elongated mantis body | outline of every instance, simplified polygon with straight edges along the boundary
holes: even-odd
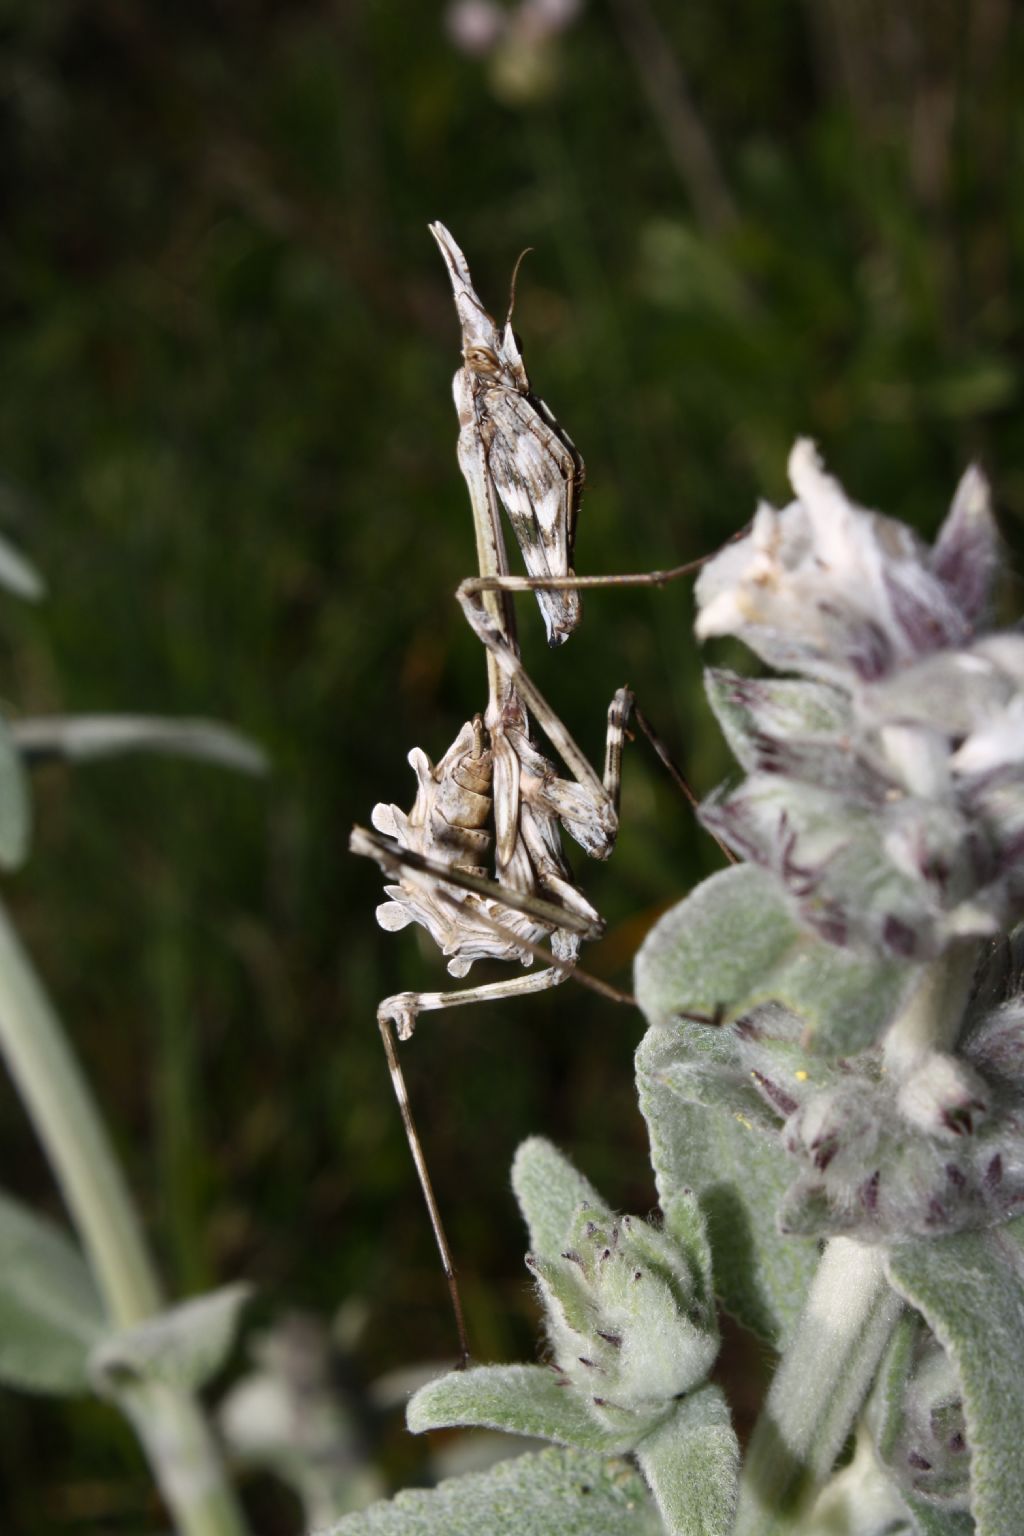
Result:
[[[503,892],[546,899],[550,909],[544,914],[470,892],[458,914],[438,911],[424,879],[409,866],[378,918],[393,929],[418,920],[447,954],[452,975],[464,976],[476,958],[512,959],[530,965],[534,954],[513,941],[517,934],[533,946],[549,935],[558,959],[574,958],[580,942],[571,918],[582,919],[593,937],[601,920],[573,883],[558,837],[559,822],[591,856],[606,858],[615,842],[623,734],[633,698],[621,689],[609,709],[604,774],[600,778],[532,683],[528,713],[523,686],[509,679],[496,653],[488,652],[488,700],[484,714],[467,723],[436,768],[419,750],[409,755],[419,783],[416,802],[407,816],[395,805],[374,808],[376,830],[413,852],[478,875],[493,835],[494,879]],[[462,331],[463,361],[452,382],[459,423],[458,460],[469,491],[481,579],[501,578],[509,574],[499,506],[507,510],[528,567],[561,577],[569,573],[583,471],[581,458],[548,409],[531,393],[521,354],[509,322],[500,331],[475,292],[463,254],[443,225],[430,226],[447,265]],[[484,620],[510,654],[519,657],[514,618],[508,598],[491,591],[479,599]],[[411,1033],[417,1012],[453,1005],[462,995],[431,994],[412,1003],[388,999],[381,1006],[405,1037]],[[562,641],[579,618],[578,605],[550,602],[564,594],[543,591],[539,601],[550,640]],[[572,775],[563,779],[532,742],[530,711]],[[487,997],[539,989],[540,977],[494,984]],[[551,923],[551,901],[564,909],[569,924]],[[555,985],[565,973],[559,965],[545,983]],[[503,939],[492,930],[496,920],[508,931]]]
[[[464,256],[445,227],[434,223],[430,228],[446,262],[462,331],[463,361],[452,382],[459,423],[458,461],[469,492],[478,555],[478,575],[462,583],[458,595],[468,621],[486,649],[488,694],[485,712],[466,722],[436,765],[418,747],[408,755],[417,779],[416,799],[408,814],[395,804],[377,804],[372,815],[375,832],[354,828],[351,848],[377,861],[390,881],[377,921],[393,932],[415,921],[427,929],[447,959],[450,974],[462,978],[477,959],[495,959],[531,967],[538,954],[549,962],[542,970],[461,990],[396,994],[379,1004],[378,1019],[396,1095],[448,1283],[464,1361],[468,1346],[452,1258],[410,1106],[394,1035],[408,1040],[422,1012],[546,990],[574,972],[581,941],[601,935],[603,921],[573,880],[561,843],[561,827],[592,857],[606,859],[616,841],[623,739],[634,701],[628,688],[616,692],[608,711],[604,771],[600,777],[522,666],[510,594],[525,590],[536,593],[550,644],[562,644],[579,620],[578,587],[671,580],[703,562],[642,578],[577,578],[571,566],[584,472],[581,456],[546,406],[532,393],[510,320],[500,330],[475,293]],[[530,574],[510,576],[501,522],[504,507]],[[532,722],[541,729],[569,773],[563,777],[532,741]]]
[[[477,958],[501,959],[531,967],[542,943],[550,944],[550,965],[520,976],[458,991],[398,994],[382,1001],[377,1014],[393,1082],[451,1293],[464,1359],[468,1349],[451,1255],[412,1116],[393,1033],[408,1039],[421,1012],[547,989],[561,982],[574,966],[582,939],[599,936],[604,924],[574,882],[561,843],[561,826],[593,857],[607,858],[616,838],[622,743],[633,697],[620,689],[609,708],[604,774],[599,776],[536,689],[510,679],[494,651],[487,650],[488,695],[485,711],[466,723],[436,765],[418,748],[408,758],[417,778],[417,798],[408,814],[395,805],[378,804],[371,817],[377,834],[355,829],[352,849],[376,859],[392,880],[377,919],[390,931],[417,921],[432,934],[455,977],[464,977]],[[584,468],[577,450],[530,387],[510,322],[500,331],[475,293],[464,256],[444,226],[430,226],[448,268],[462,331],[463,361],[452,383],[459,422],[458,461],[470,495],[480,577],[488,581],[509,574],[500,513],[504,506],[530,572],[548,577],[569,575]],[[550,644],[562,643],[579,619],[578,597],[555,589],[538,597]],[[519,657],[511,600],[496,590],[480,594],[480,612],[508,655]],[[570,771],[566,778],[539,751],[531,737],[531,713]],[[485,862],[493,854],[493,879]]]

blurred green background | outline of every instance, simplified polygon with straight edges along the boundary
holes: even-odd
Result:
[[[353,1369],[360,1378],[453,1352],[451,1319],[373,1023],[377,998],[398,988],[443,985],[440,963],[414,936],[376,928],[377,872],[346,855],[347,829],[380,799],[412,804],[411,746],[438,757],[484,698],[484,663],[450,596],[473,558],[468,503],[455,461],[450,381],[459,347],[447,278],[425,225],[443,218],[465,249],[483,299],[502,316],[515,256],[533,246],[518,283],[517,324],[532,377],[588,461],[576,566],[587,573],[663,566],[707,552],[748,518],[758,495],[784,500],[786,453],[797,432],[811,432],[853,495],[934,532],[969,457],[991,469],[1008,546],[1024,523],[1024,432],[1019,400],[1024,242],[1021,16],[1008,0],[807,0],[807,4],[650,0],[444,8],[379,0],[146,4],[124,0],[0,6],[3,384],[0,393],[0,525],[47,573],[51,596],[36,610],[4,602],[5,696],[16,711],[135,709],[222,716],[267,745],[275,766],[267,784],[141,759],[87,770],[38,772],[35,856],[6,892],[109,1115],[169,1283],[180,1294],[243,1275],[259,1285],[266,1314],[293,1304],[327,1315],[352,1296],[369,1309]],[[644,1212],[655,1202],[629,1070],[641,1019],[567,987],[544,998],[426,1017],[403,1057],[462,1275],[471,1331],[481,1358],[529,1358],[536,1329],[507,1171],[516,1143],[535,1131],[559,1141],[614,1203]],[[700,692],[688,585],[664,591],[587,596],[584,626],[565,650],[547,654],[535,609],[521,613],[527,662],[582,743],[598,756],[607,698],[628,680],[703,793],[729,770]],[[0,1396],[0,1482],[5,1531],[154,1530],[160,1518],[135,1444],[104,1408]],[[627,986],[629,957],[653,917],[719,860],[641,745],[627,760],[621,844],[609,867],[577,870],[610,924],[590,968]],[[0,1143],[4,1186],[57,1215],[60,1204],[12,1090],[1,1084]],[[260,1480],[247,1493],[261,1531],[296,1530],[295,1507]],[[417,1476],[417,1452],[394,1417],[381,1427],[390,1475]]]

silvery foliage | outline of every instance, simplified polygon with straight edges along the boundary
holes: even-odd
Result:
[[[720,1347],[713,1297],[710,1251],[698,1203],[690,1192],[681,1190],[662,1224],[613,1214],[587,1180],[548,1142],[536,1137],[521,1145],[513,1166],[513,1186],[529,1230],[531,1246],[526,1263],[535,1277],[548,1339],[548,1365],[484,1366],[450,1373],[420,1389],[409,1402],[408,1424],[415,1432],[455,1425],[489,1427],[586,1451],[634,1455],[666,1530],[693,1534],[727,1529],[733,1513],[738,1447],[721,1390],[706,1381]],[[373,1528],[357,1515],[337,1529],[354,1533]],[[551,1510],[536,1530],[558,1531]],[[509,1524],[494,1530],[527,1529]]]
[[[932,1050],[899,1074],[887,1069],[881,1047],[873,1047],[852,1057],[817,1057],[811,1071],[796,1065],[807,1058],[802,1020],[775,1004],[758,1009],[721,1033],[710,1052],[674,1060],[663,1075],[690,1102],[730,1111],[758,1133],[781,1139],[791,1179],[776,1212],[782,1233],[809,1236],[845,1233],[870,1241],[988,1226],[1018,1214],[1024,1204],[1024,999],[1019,992],[1020,956],[1014,968],[1011,997],[987,1008],[981,992],[969,1006],[957,1054]],[[995,951],[985,974],[1009,978],[1011,952],[1008,945]]]
[[[697,585],[699,634],[735,633],[768,663],[800,674],[800,680],[751,680],[716,671],[709,675],[709,698],[748,777],[705,803],[702,817],[730,844],[767,871],[801,927],[842,952],[903,962],[912,982],[922,963],[955,952],[978,956],[973,995],[949,1038],[896,1059],[883,1038],[864,1039],[857,1028],[828,1042],[831,1054],[800,1071],[797,1060],[808,1043],[806,1018],[776,1003],[747,1012],[716,1044],[714,1068],[691,1072],[694,1099],[707,1103],[734,1101],[752,1124],[778,1131],[797,1168],[778,1212],[782,1231],[810,1235],[847,1232],[868,1240],[982,1227],[1009,1219],[1024,1205],[1024,1117],[1020,956],[997,937],[1021,916],[1024,882],[1024,636],[985,631],[998,545],[985,480],[973,468],[964,476],[934,547],[928,550],[902,525],[854,506],[824,470],[811,444],[802,441],[791,455],[790,474],[798,499],[780,512],[760,507],[749,536],[708,564]]]
[[[549,1142],[533,1138],[517,1153],[512,1182],[529,1231],[529,1265],[544,1318],[546,1364],[479,1366],[430,1381],[408,1403],[412,1431],[474,1425],[554,1444],[539,1453],[511,1440],[512,1461],[341,1518],[336,1536],[600,1536],[648,1536],[1010,1536],[1024,1510],[1024,1095],[1024,638],[989,627],[998,548],[984,477],[969,470],[932,548],[893,520],[855,506],[803,442],[789,462],[795,500],[781,511],[760,507],[750,532],[708,564],[697,586],[700,635],[734,634],[784,677],[751,679],[711,670],[708,697],[746,777],[707,800],[702,816],[746,861],[711,878],[659,921],[637,955],[636,994],[650,1026],[637,1054],[637,1088],[649,1133],[660,1215],[621,1217]],[[137,1330],[111,1331],[85,1264],[68,1238],[6,1200],[0,1207],[0,1379],[43,1391],[97,1390],[130,1406],[132,1393],[170,1381],[201,1384],[223,1363],[245,1292],[235,1287],[175,1308]],[[782,1354],[742,1469],[726,1397],[712,1380],[719,1344],[717,1302]],[[23,757],[33,746],[0,729],[0,858],[12,863],[25,843]]]
[[[748,533],[708,564],[697,584],[700,636],[735,635],[784,677],[747,678],[717,668],[708,672],[708,698],[746,777],[709,797],[701,817],[745,861],[711,878],[659,921],[636,957],[636,994],[650,1026],[636,1057],[640,1104],[648,1126],[662,1222],[617,1216],[552,1147],[535,1139],[519,1150],[512,1179],[531,1234],[529,1262],[546,1322],[548,1365],[487,1366],[449,1375],[419,1390],[408,1407],[412,1430],[473,1424],[556,1441],[577,1456],[629,1457],[644,1476],[631,1495],[668,1531],[721,1536],[1008,1536],[1024,1508],[1024,1375],[1017,1367],[1024,1341],[1024,941],[1014,928],[1024,914],[1024,637],[988,627],[999,550],[984,477],[969,469],[932,548],[894,520],[854,505],[805,441],[790,456],[794,500],[780,511],[762,505]],[[458,1482],[341,1522],[339,1536],[459,1529],[551,1532],[602,1528],[600,1507],[588,1527],[576,1463],[545,1464],[529,1453],[461,1493]],[[783,1354],[737,1485],[737,1448],[723,1395],[709,1380],[718,1346],[713,1297]],[[529,1499],[539,1477],[557,1476],[540,1513]],[[502,1501],[521,1478],[523,1506]]]
[[[636,1062],[661,1198],[686,1176],[707,1211],[718,1288],[727,1307],[785,1351],[764,1423],[755,1435],[741,1489],[737,1531],[985,1533],[1016,1529],[1024,1496],[1018,1445],[1024,1392],[1010,1363],[1024,1347],[1024,942],[1016,926],[1024,915],[1024,637],[990,627],[999,548],[984,477],[969,469],[931,549],[899,523],[854,505],[805,441],[789,460],[796,499],[781,511],[762,505],[748,534],[709,563],[697,584],[699,635],[736,635],[783,678],[709,671],[707,695],[746,776],[705,801],[702,819],[748,863],[713,877],[656,925],[637,958],[637,993],[651,1025]],[[838,1323],[829,1344],[819,1325],[830,1312],[812,1240],[840,1236],[879,1257],[886,1292],[906,1304],[894,1332],[875,1297],[870,1327],[844,1351]],[[876,1381],[853,1461],[821,1492],[814,1430],[798,1407],[833,1370],[837,1384],[855,1368]],[[774,1460],[783,1521],[772,1523],[766,1493]],[[714,1012],[717,1029],[693,1021]]]

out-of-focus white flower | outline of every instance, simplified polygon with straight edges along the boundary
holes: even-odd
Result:
[[[461,52],[488,60],[488,74],[494,94],[509,105],[524,106],[550,95],[559,79],[559,40],[582,11],[582,0],[522,0],[516,5],[502,5],[493,0],[453,0],[445,12],[445,27],[451,41]]]
[[[450,39],[460,51],[475,56],[483,56],[492,51],[507,30],[510,14],[494,0],[456,0],[445,11],[445,27]]]
[[[577,18],[582,10],[582,0],[523,0],[518,12],[526,23],[548,34],[566,30]]]
[[[582,0],[523,0],[515,7],[502,6],[495,0],[455,0],[445,11],[445,27],[452,42],[463,52],[477,56],[489,55],[502,44],[508,44],[517,53],[543,43],[568,29],[582,11]]]
[[[318,1319],[304,1314],[289,1314],[251,1345],[255,1368],[232,1387],[219,1409],[219,1426],[233,1454],[245,1464],[266,1467],[295,1489],[303,1503],[306,1529],[325,1529],[346,1512],[360,1510],[384,1495],[381,1477],[370,1460],[358,1412],[361,1405],[341,1384],[337,1341]]]

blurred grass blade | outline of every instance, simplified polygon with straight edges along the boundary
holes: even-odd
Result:
[[[43,578],[27,558],[4,537],[0,535],[0,586],[16,596],[32,601],[37,601],[45,595],[46,588]]]
[[[9,722],[0,717],[0,868],[14,869],[23,862],[29,847],[32,820],[30,791],[21,754]]]
[[[107,1326],[102,1306],[87,1266],[72,1242],[53,1224],[34,1214],[9,1197],[0,1193],[0,1382],[24,1390],[60,1394],[77,1394],[88,1390],[87,1360]]]
[[[147,752],[200,759],[245,773],[262,774],[268,770],[268,759],[262,749],[241,734],[217,722],[201,719],[122,715],[81,715],[30,718],[11,723],[11,731],[16,746],[31,762],[58,758],[73,761],[86,761],[132,752]]]

